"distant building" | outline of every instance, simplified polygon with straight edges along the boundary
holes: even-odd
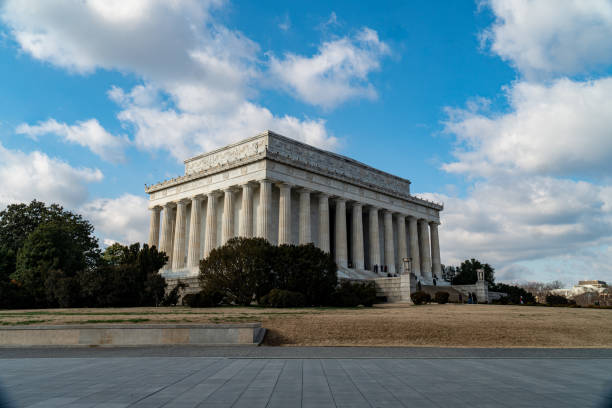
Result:
[[[572,288],[564,289],[556,289],[551,291],[551,294],[563,296],[570,300],[574,300],[579,305],[612,305],[612,300],[610,297],[610,288],[605,281],[595,280],[585,280],[580,282]]]

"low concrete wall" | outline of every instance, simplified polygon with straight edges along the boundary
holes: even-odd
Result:
[[[0,346],[93,346],[97,345],[120,346],[163,345],[257,345],[261,343],[265,334],[265,330],[260,323],[247,323],[243,324],[157,325],[68,325],[48,326],[0,327]]]
[[[407,302],[411,302],[410,295],[411,291],[410,286],[411,284],[409,276],[403,275],[399,277],[376,278],[374,280],[376,287],[377,296],[381,297],[383,296],[387,298],[387,302],[399,302],[403,301]]]

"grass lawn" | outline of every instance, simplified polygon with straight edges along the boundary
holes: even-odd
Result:
[[[560,308],[517,306],[455,304],[414,306],[405,304],[384,304],[369,308],[311,308],[279,309],[252,307],[227,307],[194,309],[182,307],[103,309],[0,310],[0,326],[25,325],[84,324],[111,323],[115,324],[194,323],[221,323],[260,322],[269,330],[264,343],[268,345],[330,346],[433,346],[456,347],[599,347],[612,348],[612,309]]]

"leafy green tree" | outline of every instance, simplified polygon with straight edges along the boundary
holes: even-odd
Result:
[[[80,250],[84,254],[87,265],[91,267],[96,265],[100,253],[97,240],[93,235],[93,226],[79,215],[65,210],[57,204],[46,205],[42,202],[34,200],[28,204],[11,204],[0,212],[0,265],[0,278],[12,275],[16,269],[17,254],[30,234],[36,230],[41,224],[50,223],[55,223],[64,225],[68,231],[72,240],[79,243]]]
[[[164,297],[165,289],[167,285],[164,278],[158,272],[168,260],[167,256],[155,248],[144,244],[141,249],[139,242],[128,246],[115,244],[107,248],[102,257],[102,261],[97,268],[85,271],[79,274],[79,284],[84,298],[83,303],[88,306],[110,307],[154,306],[159,305]]]
[[[492,291],[506,293],[507,297],[506,301],[513,304],[520,304],[521,296],[523,300],[523,304],[535,304],[536,302],[535,298],[532,293],[528,292],[524,289],[517,286],[500,283],[488,287],[491,292]]]
[[[337,266],[332,256],[311,244],[301,245],[281,245],[273,249],[274,255],[272,261],[274,276],[274,288],[303,293],[305,297],[306,305],[326,305],[330,303],[338,282],[337,277]]]
[[[203,290],[224,293],[227,302],[239,305],[250,305],[254,299],[258,299],[268,293],[273,287],[273,280],[271,264],[272,247],[265,239],[236,237],[231,239],[223,246],[212,250],[207,258],[203,259],[200,263],[199,283]]]
[[[479,261],[473,258],[472,259],[464,261],[459,268],[457,268],[456,274],[452,280],[452,285],[467,285],[477,283],[477,269],[484,269],[485,275],[485,281],[487,281],[489,285],[494,285],[494,269],[487,263],[483,264]]]
[[[77,273],[88,268],[88,249],[74,233],[74,229],[72,225],[58,221],[54,221],[40,224],[35,230],[28,235],[18,252],[16,270],[10,277],[21,283],[28,294],[32,299],[33,304],[37,306],[58,306],[60,297],[62,297],[61,306],[76,306],[78,301],[73,295],[79,292],[74,283],[69,281],[76,277]]]

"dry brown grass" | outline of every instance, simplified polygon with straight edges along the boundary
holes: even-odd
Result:
[[[137,323],[217,323],[260,322],[269,330],[265,343],[269,345],[320,346],[427,346],[454,347],[597,347],[612,348],[612,310],[513,306],[436,304],[415,307],[403,304],[389,304],[366,308],[344,309],[336,308],[282,309],[229,307],[221,308],[193,309],[180,307],[167,308],[85,309],[65,309],[0,311],[0,325],[24,324]]]

